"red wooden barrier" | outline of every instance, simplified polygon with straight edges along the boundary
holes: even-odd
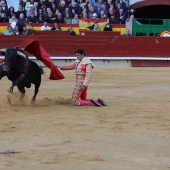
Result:
[[[170,61],[164,61],[156,60],[158,61],[152,60],[132,60],[131,62],[131,66],[134,67],[170,67]]]
[[[74,56],[74,52],[77,48],[81,48],[85,49],[87,56],[96,57],[158,57],[163,57],[165,58],[170,57],[170,50],[169,46],[170,42],[170,39],[166,37],[134,37],[114,36],[102,37],[102,31],[100,36],[98,36],[91,34],[91,36],[77,36],[79,35],[74,36],[68,35],[40,35],[18,36],[8,36],[0,35],[0,48],[8,48],[18,46],[23,46],[31,41],[35,40],[39,40],[42,45],[50,56]]]
[[[80,30],[80,35],[83,36],[91,36],[95,37],[93,36],[107,37],[111,36],[112,37],[116,36],[120,36],[120,32],[118,31],[113,31],[115,32],[111,31],[113,32],[103,31],[101,34],[101,31],[92,31]]]
[[[68,31],[55,31],[49,30],[51,31],[36,31],[35,30],[34,35],[47,35],[45,36],[50,35],[59,35],[63,36],[66,35],[70,35],[70,32]]]

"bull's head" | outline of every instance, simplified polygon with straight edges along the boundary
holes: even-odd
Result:
[[[14,48],[15,49],[10,49],[6,48],[8,49],[0,49],[0,53],[3,55],[5,55],[5,59],[3,67],[4,72],[5,71],[9,71],[13,66],[17,65],[18,60],[17,58],[19,57],[26,58],[26,56],[23,52],[19,50]]]

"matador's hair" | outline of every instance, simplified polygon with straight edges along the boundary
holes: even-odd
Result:
[[[86,55],[83,49],[77,49],[75,52],[75,54],[78,53],[82,55],[83,53],[85,57]]]

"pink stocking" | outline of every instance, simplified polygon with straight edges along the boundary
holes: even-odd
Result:
[[[96,106],[94,104],[89,101],[91,100],[80,100],[79,103],[80,101],[80,106]]]

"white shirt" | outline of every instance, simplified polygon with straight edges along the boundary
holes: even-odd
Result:
[[[49,26],[43,26],[45,25],[41,26],[41,28],[39,29],[44,30],[51,30]]]

